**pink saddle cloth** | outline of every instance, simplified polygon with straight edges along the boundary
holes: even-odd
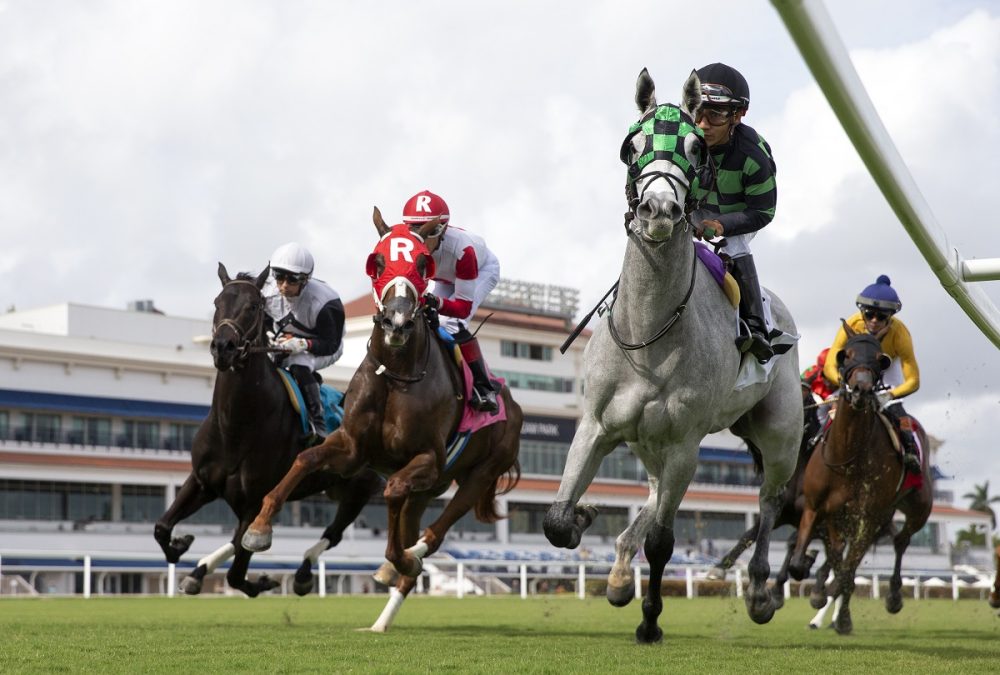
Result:
[[[464,381],[464,387],[465,403],[461,420],[456,433],[474,432],[489,425],[507,420],[504,399],[498,395],[497,399],[499,406],[499,411],[493,414],[476,410],[470,406],[473,399],[473,380],[471,371],[464,360],[461,365]],[[491,377],[492,380],[502,385],[505,381],[501,378]]]

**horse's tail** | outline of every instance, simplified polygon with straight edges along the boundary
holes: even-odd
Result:
[[[475,517],[481,522],[490,524],[507,517],[497,511],[496,497],[509,493],[515,488],[521,478],[521,471],[519,459],[515,459],[512,465],[504,472],[497,476],[496,480],[482,493],[474,508]]]
[[[762,456],[760,449],[754,444],[748,440],[744,439],[747,444],[750,453],[753,460],[755,474],[762,475],[764,471]]]

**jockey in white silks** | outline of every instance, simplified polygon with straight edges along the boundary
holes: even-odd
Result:
[[[277,365],[287,368],[298,384],[303,396],[309,418],[317,434],[326,435],[326,430],[318,378],[315,372],[336,362],[342,356],[345,327],[345,312],[340,296],[324,281],[313,278],[314,260],[309,251],[295,242],[285,244],[276,249],[270,260],[271,273],[262,290],[265,301],[265,311],[272,320],[273,346],[283,349],[275,358]]]
[[[496,391],[492,383],[477,340],[469,331],[466,324],[499,281],[499,261],[482,238],[464,230],[449,226],[450,212],[446,203],[440,196],[425,190],[410,198],[403,208],[403,222],[413,228],[439,218],[441,222],[441,229],[426,242],[436,264],[433,292],[425,294],[424,303],[444,317],[441,324],[455,340],[472,374],[474,388],[472,406],[478,410],[492,413],[498,410]]]

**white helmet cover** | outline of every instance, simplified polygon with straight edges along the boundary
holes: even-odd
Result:
[[[314,258],[306,248],[295,242],[290,242],[278,247],[271,256],[270,267],[280,269],[299,274],[311,275],[314,268]]]

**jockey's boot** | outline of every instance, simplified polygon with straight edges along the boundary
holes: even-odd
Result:
[[[312,371],[307,366],[296,364],[288,368],[299,386],[306,406],[306,411],[315,435],[321,439],[325,438],[327,433],[319,384]]]
[[[492,414],[498,412],[499,408],[496,392],[489,378],[485,363],[476,338],[463,327],[454,337],[459,345],[463,358],[469,366],[473,379],[473,398],[470,403],[474,409]]]
[[[909,426],[909,419],[904,420],[899,420],[898,428],[903,452],[902,461],[905,469],[913,474],[919,475],[922,470],[915,438],[912,430]]]
[[[732,259],[732,266],[731,271],[740,288],[740,300],[739,313],[746,323],[750,331],[750,338],[737,343],[741,351],[748,351],[761,363],[767,363],[774,355],[768,339],[763,310],[763,302],[756,270],[752,254]]]

